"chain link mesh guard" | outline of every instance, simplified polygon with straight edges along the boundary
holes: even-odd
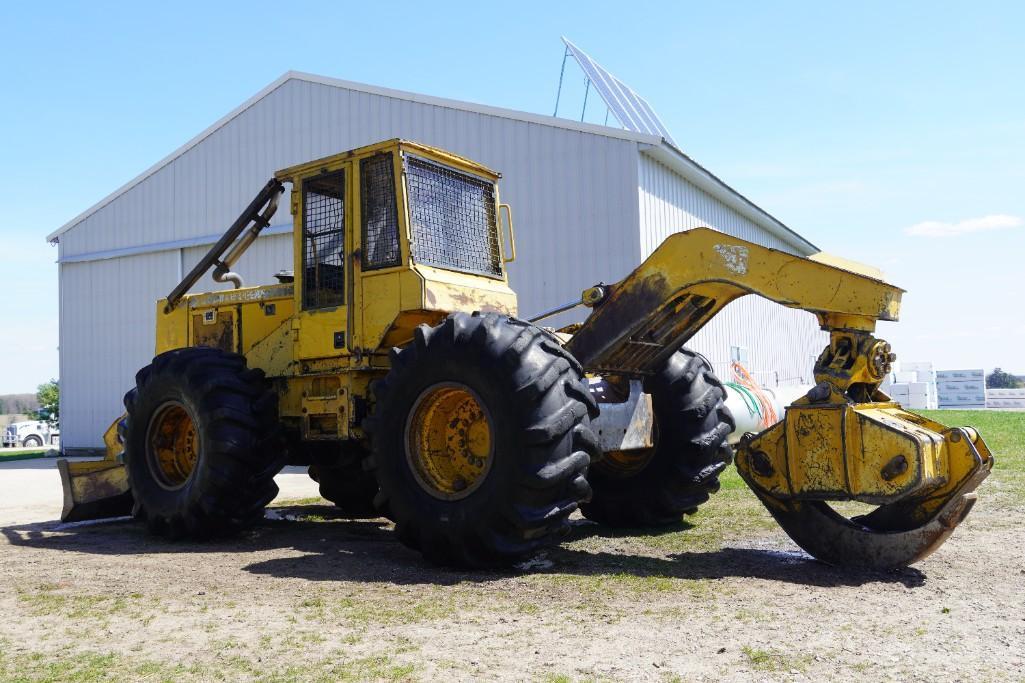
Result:
[[[363,250],[362,257],[363,270],[369,270],[398,266],[401,262],[392,158],[391,153],[381,153],[361,160],[360,165],[362,239]]]
[[[494,277],[502,277],[502,262],[497,229],[495,191],[493,183],[414,156],[406,156],[405,163],[410,220],[413,240],[412,245],[413,258],[418,262],[448,269]]]
[[[303,237],[304,241],[303,276],[303,306],[307,309],[339,306],[344,304],[344,275],[345,181],[344,170],[303,181]]]

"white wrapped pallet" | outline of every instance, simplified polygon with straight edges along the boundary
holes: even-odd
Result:
[[[986,403],[987,408],[998,409],[1002,409],[1025,410],[1025,398],[994,398],[988,395]]]
[[[899,362],[899,369],[902,371],[917,372],[921,373],[923,372],[931,374],[933,370],[933,366],[932,362]]]
[[[891,397],[902,396],[906,397],[910,394],[908,384],[901,384],[893,384],[888,387],[885,393],[888,393]]]
[[[993,389],[987,389],[987,396],[998,399],[1025,399],[1025,388],[1015,388],[1011,389],[1001,388],[995,388]]]
[[[985,373],[983,369],[970,369],[966,370],[942,370],[936,371],[936,377],[937,381],[950,380],[959,381],[971,380],[984,381],[985,377]]]
[[[939,392],[971,392],[985,394],[986,390],[984,382],[975,380],[956,381],[950,380],[941,380],[937,382],[937,388]]]
[[[978,394],[940,394],[939,399],[940,408],[946,405],[977,405],[986,406],[986,397]]]
[[[902,405],[906,408],[914,410],[923,410],[929,408],[928,397],[924,395],[910,395],[907,400],[902,402]]]

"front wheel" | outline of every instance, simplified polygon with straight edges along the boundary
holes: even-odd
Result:
[[[23,447],[40,447],[43,445],[42,438],[32,435],[25,438],[23,442]]]
[[[251,525],[263,516],[264,507],[276,496],[278,490],[273,479],[284,463],[285,452],[277,437],[276,397],[260,370],[248,369],[244,357],[210,348],[184,348],[161,354],[136,375],[136,388],[126,394],[125,456],[130,484],[135,501],[134,515],[145,522],[152,533],[174,537],[203,537],[225,535]]]
[[[532,324],[504,316],[456,313],[434,328],[422,326],[416,330],[414,343],[391,354],[392,370],[372,387],[377,404],[365,426],[371,437],[374,452],[367,459],[368,470],[375,472],[380,488],[377,503],[387,508],[401,541],[436,563],[467,567],[501,566],[522,558],[568,533],[568,517],[591,493],[584,475],[598,447],[588,425],[597,407],[582,383],[580,366],[552,337]]]

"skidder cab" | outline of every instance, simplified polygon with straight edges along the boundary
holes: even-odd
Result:
[[[619,283],[588,288],[577,303],[593,309],[584,323],[556,333],[518,318],[505,267],[515,257],[511,210],[499,201],[496,172],[456,155],[415,143],[393,140],[280,170],[204,258],[157,306],[156,355],[125,396],[126,413],[105,434],[108,456],[102,462],[61,464],[66,520],[132,512],[158,534],[193,537],[230,533],[257,521],[277,490],[272,478],[286,462],[307,464],[323,495],[350,517],[389,517],[400,540],[436,562],[475,567],[508,564],[565,535],[574,510],[604,524],[632,527],[672,523],[707,500],[734,454],[726,441],[735,424],[724,403],[726,391],[705,359],[683,345],[728,303],[750,293],[814,313],[832,340],[815,367],[817,385],[775,427],[742,438],[735,457],[742,476],[796,542],[822,560],[852,566],[891,567],[914,562],[938,546],[968,511],[993,459],[975,430],[946,427],[903,410],[878,390],[892,356],[887,345],[871,336],[876,320],[897,320],[901,290],[878,279],[829,264],[823,255],[807,260],[703,228],[673,235]],[[233,266],[269,223],[286,184],[291,186],[294,266],[271,285],[247,288]],[[845,520],[826,502],[854,499],[879,506],[869,515]],[[211,269],[215,281],[233,283],[234,289],[201,294],[187,293]]]

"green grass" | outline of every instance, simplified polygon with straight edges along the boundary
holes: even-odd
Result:
[[[580,544],[583,548],[599,550],[610,538],[621,538],[635,544],[663,553],[672,554],[692,552],[714,552],[734,542],[763,535],[767,531],[776,528],[775,522],[740,477],[735,468],[730,467],[720,477],[721,489],[693,515],[686,515],[676,529],[624,529],[602,528],[597,530],[594,538]]]
[[[6,454],[0,451],[0,462],[6,462],[41,458],[46,456],[50,449],[36,449],[38,450],[22,451]]]
[[[426,598],[402,599],[390,602],[345,598],[331,602],[325,606],[333,623],[339,622],[354,627],[405,625],[454,618],[457,613],[459,606],[451,596],[447,599],[441,593]]]
[[[742,651],[748,661],[755,670],[779,672],[788,671],[802,671],[806,669],[808,664],[808,658],[801,656],[789,655],[781,652],[771,651],[743,646]]]
[[[142,603],[142,594],[134,593],[126,595],[70,595],[62,591],[62,587],[56,584],[44,583],[32,589],[16,589],[19,604],[33,616],[47,616],[58,615],[65,619],[104,619],[112,614],[129,611],[135,612],[140,611],[142,606],[150,603]]]
[[[280,683],[295,681],[335,682],[354,683],[358,681],[406,681],[415,679],[415,665],[396,662],[390,653],[355,658],[343,651],[332,651],[322,659],[278,668],[261,658],[252,658],[245,656],[219,657],[212,661],[184,665],[111,653],[91,651],[79,652],[63,649],[41,652],[13,652],[9,643],[0,640],[0,681],[14,683],[40,683],[54,681],[70,683],[93,683],[112,681],[174,681],[249,680],[261,683]]]
[[[286,507],[293,506],[316,505],[332,505],[332,503],[319,496],[310,497],[290,499],[275,501],[271,504],[271,507]]]
[[[969,411],[947,410],[925,410],[920,412],[925,416],[949,426],[970,426],[975,428],[984,439],[995,457],[995,465],[991,478],[1000,485],[1001,489],[1011,494],[1019,502],[1025,503],[1025,411]]]

